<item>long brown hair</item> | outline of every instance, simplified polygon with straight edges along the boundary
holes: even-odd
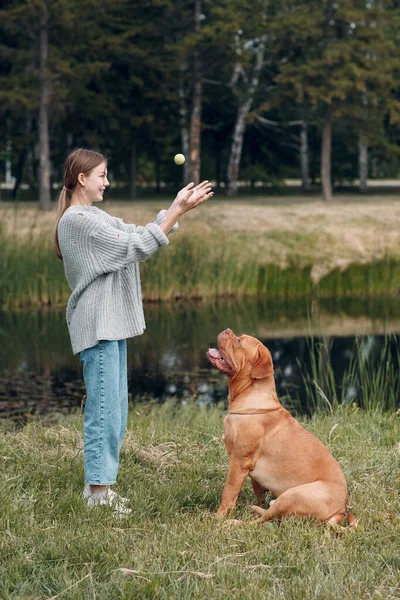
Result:
[[[58,201],[56,222],[55,229],[55,248],[58,259],[63,260],[60,249],[58,237],[58,225],[61,218],[64,213],[69,207],[71,202],[72,192],[78,189],[78,177],[81,172],[86,176],[90,175],[91,171],[103,162],[107,162],[107,158],[97,151],[79,148],[71,152],[68,156],[64,165],[63,188],[60,193]]]

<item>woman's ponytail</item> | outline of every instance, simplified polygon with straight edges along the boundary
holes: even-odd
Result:
[[[56,254],[59,259],[63,260],[59,244],[58,235],[58,224],[65,211],[70,207],[71,203],[72,193],[78,185],[78,177],[79,173],[83,173],[87,176],[96,167],[103,162],[107,162],[107,159],[101,153],[91,150],[79,148],[70,153],[66,160],[64,168],[63,187],[58,199],[57,213],[54,236]]]
[[[60,260],[63,260],[59,244],[58,237],[58,224],[62,216],[67,209],[70,205],[71,199],[71,192],[64,185],[63,188],[59,195],[57,209],[57,213],[55,229],[55,248],[57,256]]]

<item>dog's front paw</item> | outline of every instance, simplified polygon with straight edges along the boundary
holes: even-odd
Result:
[[[225,525],[229,527],[234,527],[238,526],[245,525],[245,521],[237,519],[228,519],[225,521]]]
[[[216,516],[218,520],[222,520],[226,518],[229,513],[229,511],[220,507],[217,511]]]
[[[222,519],[224,518],[231,513],[233,508],[234,508],[235,504],[234,502],[224,502],[222,501],[218,508],[217,513],[217,517],[218,519]]]

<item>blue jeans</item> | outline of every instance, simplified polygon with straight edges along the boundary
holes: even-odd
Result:
[[[119,456],[127,423],[128,403],[127,358],[127,344],[125,339],[116,341],[101,340],[93,347],[83,350],[79,355],[82,366],[87,395],[84,416],[84,461],[85,483],[95,485],[106,485],[116,483],[119,463]]]

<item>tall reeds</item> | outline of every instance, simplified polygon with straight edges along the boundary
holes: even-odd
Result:
[[[341,377],[338,368],[333,368],[332,359],[334,353],[331,340],[327,339],[317,340],[313,337],[308,338],[308,347],[310,359],[310,370],[306,370],[299,364],[305,390],[306,404],[306,410],[312,413],[316,410],[333,412],[340,406],[346,407],[352,403],[367,411],[394,411],[399,407],[400,397],[400,379],[398,374],[400,362],[400,352],[396,336],[387,335],[382,345],[375,336],[355,338],[353,349],[349,357],[348,366],[343,369]]]
[[[300,263],[294,255],[285,269],[268,262],[268,258],[257,252],[249,235],[233,241],[227,236],[179,234],[168,247],[162,249],[141,265],[141,274],[143,295],[146,300],[169,300],[179,298],[202,298],[209,299],[224,296],[244,297],[249,296],[295,298],[314,293],[322,297],[361,296],[396,294],[400,289],[400,261],[388,258],[369,264],[348,266],[346,270],[329,272],[316,286],[312,284],[311,271],[315,258],[310,256],[309,265],[305,265],[304,258]],[[27,306],[64,304],[69,297],[70,291],[64,275],[62,263],[56,257],[48,237],[19,239],[13,236],[6,236],[0,227],[0,306],[8,309]]]

